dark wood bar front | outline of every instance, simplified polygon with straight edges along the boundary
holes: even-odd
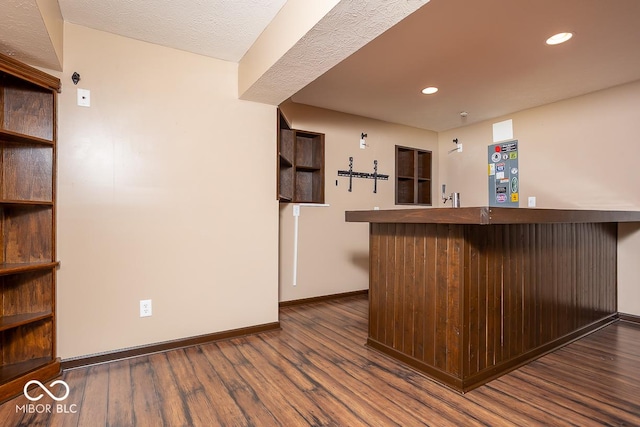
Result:
[[[456,390],[466,392],[573,340],[608,324],[617,319],[617,222],[640,222],[640,212],[530,209],[476,207],[472,208],[448,208],[359,211],[346,211],[346,222],[370,222],[370,249],[369,328],[368,345],[409,365]]]

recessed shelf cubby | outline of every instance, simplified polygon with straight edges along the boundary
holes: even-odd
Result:
[[[320,133],[292,129],[282,114],[278,111],[278,200],[282,202],[307,203],[324,203],[324,134]]]
[[[406,204],[427,205],[432,205],[432,152],[408,147],[396,146],[396,205]]]

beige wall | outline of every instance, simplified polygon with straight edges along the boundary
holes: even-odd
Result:
[[[564,101],[524,111],[491,121],[443,132],[438,135],[440,148],[440,184],[446,183],[448,190],[460,192],[463,206],[487,205],[487,146],[492,144],[492,124],[505,119],[512,119],[514,136],[519,142],[519,165],[521,180],[520,207],[526,207],[528,196],[536,196],[538,208],[566,208],[640,210],[640,165],[640,144],[637,139],[640,134],[640,81]],[[619,311],[640,316],[640,230],[635,226],[625,225],[620,230],[621,240],[619,248]],[[454,147],[452,138],[458,138],[463,145],[463,153],[446,154],[447,150]]]
[[[58,276],[58,353],[63,359],[129,347],[273,322],[277,321],[278,205],[274,196],[275,166],[275,107],[237,100],[237,64],[212,59],[116,36],[66,23],[64,38],[63,90],[59,99],[58,202],[58,258],[62,261]],[[69,78],[75,70],[81,74],[80,87],[91,90],[91,108],[76,107],[76,89]],[[139,318],[140,299],[153,299],[153,317]]]
[[[299,222],[297,285],[293,287],[293,256],[294,222],[291,204],[282,204],[280,211],[280,301],[286,301],[360,290],[368,288],[368,223],[345,223],[344,216],[346,210],[379,209],[394,209],[395,144],[434,150],[434,177],[438,174],[437,164],[438,150],[436,133],[419,129],[292,103],[286,103],[280,107],[294,128],[325,133],[325,201],[330,207],[302,207]],[[373,172],[373,161],[378,159],[378,173],[391,175],[388,181],[378,181],[378,193],[373,193],[373,179],[353,179],[352,192],[348,192],[348,178],[337,176],[337,170],[348,170],[349,156],[354,157],[353,170],[359,172]],[[367,141],[368,146],[364,151],[359,148],[360,135],[364,132],[368,134]]]
[[[282,108],[295,128],[326,133],[326,201],[330,207],[303,207],[300,219],[297,287],[293,287],[293,220],[291,204],[279,206],[275,199],[275,107],[237,100],[237,65],[124,38],[65,23],[63,90],[59,100],[58,203],[58,257],[62,263],[58,277],[58,352],[62,359],[277,321],[277,300],[285,301],[364,289],[368,288],[368,225],[344,223],[344,210],[394,208],[394,145],[398,144],[434,150],[435,204],[441,184],[446,182],[449,191],[460,191],[464,206],[487,204],[485,149],[491,142],[492,123],[509,117],[514,120],[514,136],[520,141],[521,197],[537,196],[539,207],[640,209],[638,157],[640,149],[634,138],[640,130],[640,113],[636,106],[640,93],[640,82],[438,134],[426,131],[287,102]],[[640,229],[633,226],[621,227],[619,310],[640,316],[637,255],[640,251]],[[354,171],[372,171],[374,158],[379,161],[379,172],[391,175],[389,181],[378,181],[378,194],[373,194],[373,180],[353,179],[353,192],[347,192],[348,178],[336,177],[339,169],[348,169],[348,156],[354,156]],[[83,76],[79,86],[91,90],[92,106],[84,109],[75,105],[76,91],[69,77],[75,70]],[[138,318],[138,301],[152,298],[154,314],[151,318]],[[448,154],[454,137],[464,144],[464,153]],[[366,151],[357,148],[360,132],[368,133]],[[563,177],[555,171],[561,164],[571,168]]]

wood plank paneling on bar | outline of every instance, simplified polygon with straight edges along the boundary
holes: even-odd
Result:
[[[493,297],[493,295],[488,278],[488,258],[487,245],[488,239],[484,238],[482,239],[477,239],[478,251],[478,268],[479,272],[478,279],[478,294],[480,306],[478,311],[479,317],[477,332],[479,345],[478,350],[478,361],[477,368],[474,372],[484,369],[490,363],[491,357],[489,353],[489,344],[491,341],[491,332],[489,324],[490,303]],[[473,226],[474,233],[479,236],[479,230]]]
[[[385,304],[389,293],[388,287],[387,272],[390,263],[389,244],[389,225],[376,224],[380,229],[380,262],[379,269],[380,291],[378,297],[378,314],[379,324],[377,334],[381,343],[382,342],[387,343],[387,336],[386,329],[392,318],[387,317],[390,310]]]
[[[504,360],[503,349],[504,337],[503,320],[504,306],[503,308],[504,294],[504,281],[502,267],[502,263],[503,227],[491,227],[488,231],[493,231],[494,239],[494,245],[491,249],[491,260],[493,261],[492,272],[493,275],[494,297],[492,302],[493,306],[493,324],[494,336],[493,345],[494,361],[488,366],[492,366],[501,362]]]
[[[462,349],[468,349],[468,353],[463,370],[463,376],[469,375],[470,372],[476,372],[478,369],[478,350],[479,346],[478,339],[480,298],[479,297],[479,288],[476,284],[481,283],[478,279],[479,271],[479,266],[478,251],[475,251],[472,245],[465,244],[464,249],[464,258],[468,260],[468,268],[465,269],[464,276],[463,293],[469,297],[463,300],[463,314],[467,314],[463,321],[463,325],[467,325],[467,330],[463,331]]]
[[[394,292],[393,281],[389,279],[392,277],[395,263],[395,248],[394,239],[391,237],[396,228],[394,224],[386,225],[387,231],[386,235],[381,236],[382,247],[386,256],[385,268],[381,270],[381,279],[384,286],[384,292],[381,296],[381,304],[380,308],[383,312],[384,319],[384,323],[380,323],[382,328],[381,333],[382,342],[388,345],[393,345],[393,337],[389,329],[393,327],[394,313],[393,298],[394,300]]]
[[[427,365],[453,378],[486,378],[499,366],[515,366],[519,356],[531,352],[615,313],[616,224],[520,224],[498,225],[424,224],[401,223],[397,224],[372,224],[371,256],[372,272],[370,295],[371,301],[370,339],[415,359],[417,367]]]
[[[416,296],[417,291],[416,282],[416,261],[418,258],[416,252],[416,239],[415,224],[405,224],[404,236],[406,252],[405,253],[405,266],[402,285],[404,290],[403,312],[404,316],[403,320],[404,326],[402,333],[403,351],[415,357],[415,342],[414,319],[416,312]]]
[[[436,295],[436,283],[438,279],[437,272],[437,252],[439,249],[437,243],[437,226],[432,224],[423,225],[425,232],[425,262],[426,278],[425,285],[424,326],[424,338],[425,352],[423,360],[427,365],[435,366],[436,342],[436,310],[437,306]]]
[[[515,357],[523,352],[523,341],[522,318],[524,309],[522,300],[523,288],[523,281],[521,276],[522,266],[522,253],[523,249],[522,242],[522,237],[523,225],[509,225],[510,233],[510,270],[509,283],[511,284],[510,289],[511,330],[509,336],[509,359]]]
[[[396,259],[402,261],[396,265],[395,271],[396,275],[394,280],[395,290],[394,314],[395,318],[393,331],[394,341],[394,348],[403,351],[404,347],[403,335],[404,327],[405,308],[406,307],[404,273],[406,266],[404,261],[406,258],[406,246],[405,237],[406,224],[397,224],[397,233],[395,241],[396,247]]]
[[[416,239],[415,244],[415,291],[412,309],[413,313],[414,344],[413,355],[417,360],[425,360],[425,340],[426,336],[425,329],[425,319],[424,312],[426,293],[426,287],[428,284],[426,273],[427,264],[426,261],[426,226],[422,225],[417,225],[415,232]]]
[[[447,319],[447,371],[453,375],[462,378],[464,361],[463,360],[462,347],[463,333],[464,271],[465,267],[464,260],[464,227],[460,225],[449,225],[449,239],[450,243],[449,262],[449,273],[448,296],[447,300],[448,308]]]
[[[380,295],[384,286],[380,283],[381,277],[380,270],[384,264],[381,260],[381,248],[379,228],[380,224],[370,224],[369,257],[369,290],[368,294],[369,300],[368,310],[369,326],[369,335],[379,337],[380,318],[382,313],[379,308],[380,304]]]
[[[405,247],[404,236],[405,224],[396,224],[396,234],[394,235],[395,255],[396,262],[394,266],[393,286],[394,288],[393,311],[394,321],[391,327],[391,331],[393,338],[392,347],[401,351],[403,347],[402,337],[404,309],[404,289],[403,276],[405,265],[404,261],[405,257]]]
[[[531,316],[531,308],[532,304],[529,303],[532,299],[530,270],[531,272],[531,240],[532,232],[530,223],[523,226],[522,235],[522,268],[521,272],[522,290],[522,305],[523,307],[521,320],[522,324],[521,330],[522,338],[522,350],[526,351],[532,348],[531,339],[531,328],[533,324]]]
[[[435,339],[434,343],[435,351],[435,361],[434,365],[436,368],[446,372],[447,364],[447,328],[448,290],[450,285],[449,281],[448,266],[449,245],[448,234],[448,225],[442,225],[438,224],[436,227],[436,272],[435,295],[436,305],[434,331]]]

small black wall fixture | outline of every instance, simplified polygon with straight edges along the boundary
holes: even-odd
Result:
[[[77,85],[80,80],[80,76],[79,73],[75,72],[74,72],[71,78],[75,86],[76,85]]]

